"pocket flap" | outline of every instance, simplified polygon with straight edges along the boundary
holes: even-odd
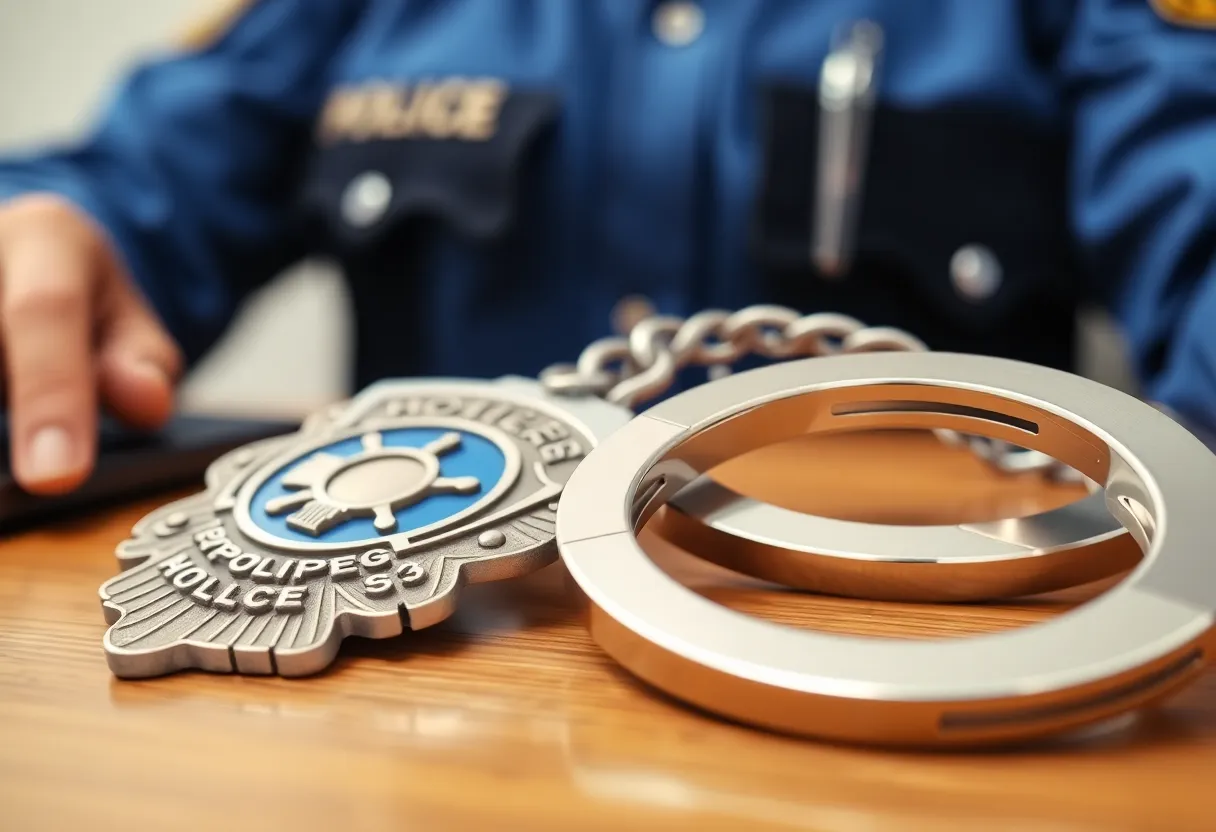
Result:
[[[1076,266],[1071,250],[1067,209],[1066,142],[1063,136],[1007,113],[964,108],[914,110],[879,103],[872,117],[872,131],[862,187],[854,272],[846,281],[867,282],[875,274],[911,284],[919,297],[964,329],[981,331],[1037,297],[1068,298],[1075,289]],[[819,108],[815,88],[775,83],[765,91],[764,169],[752,238],[757,258],[765,268],[819,283],[810,260],[816,178]],[[992,254],[1002,276],[980,300],[956,281],[958,255],[978,251]]]
[[[496,79],[454,79],[406,84],[379,82],[337,88],[328,99],[317,125],[316,146],[302,194],[307,211],[321,216],[337,240],[350,244],[366,244],[389,232],[407,218],[426,215],[450,225],[456,232],[474,239],[500,238],[511,225],[518,205],[518,193],[531,151],[559,114],[559,96],[545,90],[517,90]]]

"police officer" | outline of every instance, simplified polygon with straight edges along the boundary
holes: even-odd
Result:
[[[667,314],[770,302],[908,328],[935,349],[990,353],[1071,369],[1075,310],[1086,299],[1106,303],[1120,319],[1148,394],[1183,413],[1216,414],[1216,33],[1213,0],[343,0],[262,0],[242,3],[201,42],[141,66],[125,79],[92,134],[80,144],[0,161],[0,319],[15,473],[26,489],[46,494],[71,489],[90,471],[100,405],[135,425],[157,426],[171,411],[174,381],[217,340],[244,297],[295,260],[318,253],[338,258],[351,285],[356,319],[359,387],[383,376],[533,374],[603,334],[620,299],[641,295]]]

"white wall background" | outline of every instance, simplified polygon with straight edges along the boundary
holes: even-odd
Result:
[[[0,154],[13,147],[72,135],[88,124],[117,75],[139,55],[169,46],[174,36],[226,4],[227,0],[0,0]],[[309,264],[291,271],[252,301],[223,343],[185,383],[182,405],[194,409],[299,411],[311,409],[345,395],[350,350],[346,290],[337,275],[323,266]],[[1083,335],[1084,373],[1125,389],[1131,388],[1118,339],[1104,318],[1090,319]]]
[[[170,47],[173,38],[223,5],[223,0],[0,0],[0,153],[19,147],[74,135],[89,124],[116,77],[141,54]],[[317,265],[306,265],[289,272],[252,302],[224,341],[187,381],[182,391],[182,404],[189,409],[303,411],[344,396],[350,351],[344,287],[336,273]]]

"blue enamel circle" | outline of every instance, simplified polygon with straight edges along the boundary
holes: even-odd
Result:
[[[364,452],[362,437],[358,435],[323,446],[281,467],[255,491],[250,506],[250,517],[257,527],[282,539],[306,543],[353,543],[378,539],[390,534],[406,533],[440,522],[465,510],[482,500],[500,481],[506,472],[507,462],[504,452],[496,443],[477,433],[445,428],[417,428],[413,427],[378,431],[384,448],[399,447],[422,448],[448,434],[459,434],[459,446],[438,456],[440,478],[475,477],[479,486],[471,493],[442,493],[426,495],[416,502],[395,511],[397,527],[385,533],[377,529],[371,516],[351,517],[316,535],[293,528],[287,523],[292,510],[268,512],[268,503],[277,499],[300,494],[301,488],[286,486],[283,480],[322,453],[341,458],[354,457]]]

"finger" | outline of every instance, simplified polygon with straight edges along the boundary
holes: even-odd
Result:
[[[13,472],[19,484],[28,491],[45,494],[62,493],[75,487],[90,473],[95,453],[97,425],[95,379],[91,350],[91,290],[95,255],[90,248],[57,231],[55,223],[26,226],[18,233],[6,233],[0,247],[0,337],[3,341]]]
[[[104,403],[119,419],[135,427],[151,429],[161,426],[173,412],[174,387],[180,375],[183,362],[180,351],[154,314],[124,278],[107,284],[108,299],[103,317],[99,324],[100,352],[98,365],[100,394]]]

